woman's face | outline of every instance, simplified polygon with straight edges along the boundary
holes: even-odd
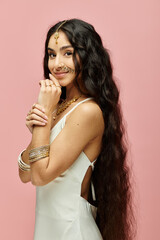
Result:
[[[67,37],[64,32],[60,31],[59,32],[59,37],[56,44],[55,34],[52,35],[49,40],[48,47],[48,53],[49,57],[48,62],[48,66],[49,70],[54,77],[58,80],[60,85],[63,86],[67,86],[74,83],[73,82],[74,80],[76,75],[75,70],[75,66],[73,60],[73,54],[74,50],[69,41]]]

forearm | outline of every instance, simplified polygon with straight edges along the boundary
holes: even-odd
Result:
[[[35,126],[33,130],[31,142],[23,153],[21,157],[23,162],[27,164],[31,167],[30,171],[24,171],[19,168],[19,176],[22,182],[25,183],[31,181],[31,175],[33,175],[33,173],[39,169],[43,169],[43,170],[47,167],[48,163],[48,158],[44,159],[43,164],[42,161],[38,161],[37,163],[31,164],[30,165],[29,158],[29,153],[31,149],[41,146],[49,144],[50,133],[51,123],[51,118],[50,116],[48,122],[46,126],[38,127],[40,126]],[[48,115],[50,115],[49,113]]]
[[[30,146],[30,149],[36,148],[41,146],[49,144],[50,135],[51,125],[52,121],[51,123],[52,118],[51,120],[51,114],[49,113],[47,114],[46,114],[48,118],[48,122],[47,122],[46,126],[35,126],[33,130],[32,138]]]
[[[51,118],[51,114],[47,114],[48,118],[48,122],[45,127],[43,127],[35,126],[33,131],[32,138],[30,146],[30,150],[36,148],[46,145],[48,145],[50,141],[50,133],[52,120]],[[30,163],[31,171],[31,182],[35,185],[39,185],[39,183],[45,174],[46,171],[48,166],[49,161],[49,157],[45,157],[40,160]]]

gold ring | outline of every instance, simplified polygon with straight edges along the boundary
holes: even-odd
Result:
[[[32,108],[33,108],[37,105],[35,104],[37,103],[33,104]]]
[[[61,89],[61,86],[59,85],[55,85],[56,87],[60,87]]]

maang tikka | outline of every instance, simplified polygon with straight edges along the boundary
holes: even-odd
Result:
[[[56,39],[56,44],[58,44],[58,41],[57,41],[59,37],[59,31],[58,33],[59,30],[62,26],[63,25],[68,21],[66,20],[61,23],[63,24],[60,24],[60,25],[57,29],[54,35],[55,41]]]

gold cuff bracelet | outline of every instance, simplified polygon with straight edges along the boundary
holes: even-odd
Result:
[[[43,145],[45,146],[41,146],[33,149],[31,151],[30,149],[29,156],[29,162],[32,163],[41,159],[49,156],[50,145]]]

